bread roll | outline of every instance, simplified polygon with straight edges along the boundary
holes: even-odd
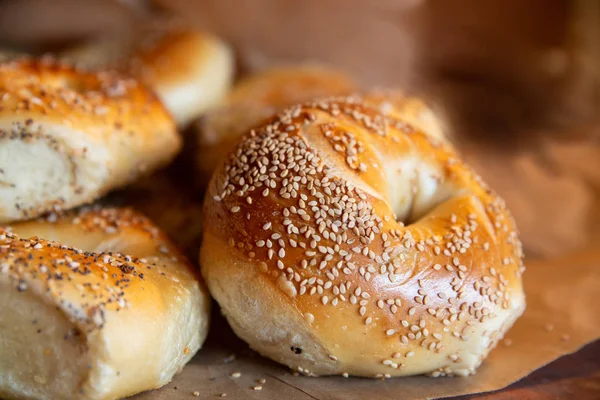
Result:
[[[36,217],[48,211],[71,208],[93,200],[112,189],[127,184],[144,172],[148,172],[169,162],[181,148],[181,141],[171,117],[154,95],[137,81],[113,72],[87,72],[46,58],[38,60],[28,59],[0,63],[0,223]]]
[[[103,68],[110,66],[134,76],[153,88],[173,116],[179,126],[185,126],[221,100],[229,89],[233,79],[234,71],[233,51],[217,37],[205,33],[183,28],[153,27],[125,37],[104,36],[92,42],[63,52],[61,56],[85,66],[96,68]]]
[[[514,222],[503,201],[460,159],[450,145],[412,123],[414,116],[379,98],[348,97],[318,101],[289,108],[248,133],[222,166],[215,171],[205,199],[205,227],[200,256],[203,276],[235,333],[261,354],[307,375],[345,374],[368,377],[386,377],[425,374],[435,375],[471,375],[526,307],[522,283],[522,249]]]
[[[319,97],[347,95],[358,90],[358,86],[348,75],[336,70],[317,65],[307,64],[303,65],[273,67],[243,79],[235,85],[222,106],[210,112],[194,126],[197,133],[198,151],[197,165],[204,181],[208,181],[215,167],[235,146],[243,133],[261,121],[287,106]]]
[[[164,385],[186,364],[201,346],[207,334],[210,300],[194,269],[157,228],[145,218],[129,209],[90,209],[63,216],[14,224],[11,230],[0,229],[0,370],[0,398],[62,399],[117,399]]]

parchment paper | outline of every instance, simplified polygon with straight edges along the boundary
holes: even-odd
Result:
[[[165,388],[136,396],[136,400],[190,399],[197,391],[198,398],[209,399],[225,393],[227,398],[258,399],[416,399],[439,398],[497,390],[505,387],[563,355],[575,352],[586,344],[600,338],[600,314],[597,310],[600,303],[600,228],[599,208],[600,168],[594,168],[600,158],[600,148],[593,134],[584,139],[559,140],[550,135],[525,151],[501,151],[493,146],[469,144],[462,146],[463,154],[491,184],[505,197],[521,228],[526,246],[534,254],[526,260],[527,270],[524,276],[528,307],[525,313],[480,368],[475,376],[464,378],[437,378],[419,377],[399,378],[381,381],[367,379],[334,377],[312,378],[299,376],[253,352],[231,332],[215,307],[215,316],[208,341],[191,363]],[[239,371],[242,375],[236,379],[230,375]]]

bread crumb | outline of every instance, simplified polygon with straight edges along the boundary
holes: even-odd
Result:
[[[195,391],[191,394],[195,397],[199,397],[200,393],[199,391]]]
[[[235,354],[231,354],[224,359],[224,363],[230,363],[234,361],[235,361],[236,357],[236,355]]]

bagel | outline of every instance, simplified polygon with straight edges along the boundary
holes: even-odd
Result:
[[[290,107],[247,134],[225,162],[215,171],[205,198],[205,223],[200,258],[204,279],[235,333],[261,354],[310,376],[338,374],[371,377],[388,377],[421,374],[437,375],[471,375],[524,310],[522,249],[513,219],[502,200],[463,163],[450,145],[411,124],[402,111],[380,97],[354,97],[332,98]]]
[[[129,209],[89,208],[58,217],[54,213],[45,219],[18,223],[0,230],[0,366],[0,398],[72,399],[116,399],[165,385],[187,363],[203,343],[208,331],[210,299],[195,270],[156,227],[144,217]]]
[[[358,86],[352,79],[342,72],[319,65],[306,64],[302,65],[273,67],[247,77],[236,84],[221,106],[212,110],[196,123],[194,128],[197,136],[198,149],[197,165],[205,186],[218,163],[233,149],[245,131],[285,107],[319,97],[347,95],[357,91]]]
[[[170,116],[161,103],[150,91],[136,81],[114,72],[87,72],[49,58],[37,59],[25,59],[0,63],[0,223],[31,218],[53,210],[68,209],[92,201],[110,190],[133,181],[142,173],[151,171],[171,161],[181,146],[181,139]]]
[[[221,100],[229,89],[234,76],[234,62],[233,53],[227,45],[216,37],[205,33],[183,28],[160,28],[154,27],[126,37],[115,38],[111,36],[101,37],[89,43],[62,52],[60,56],[84,66],[94,68],[104,68],[108,66],[134,76],[154,89],[181,128],[187,125]]]

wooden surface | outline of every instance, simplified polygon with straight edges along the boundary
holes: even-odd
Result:
[[[491,393],[457,397],[453,400],[557,400],[568,399],[585,400],[600,399],[600,340],[586,346],[577,353],[563,357],[543,368],[534,372],[529,376],[503,390]]]

